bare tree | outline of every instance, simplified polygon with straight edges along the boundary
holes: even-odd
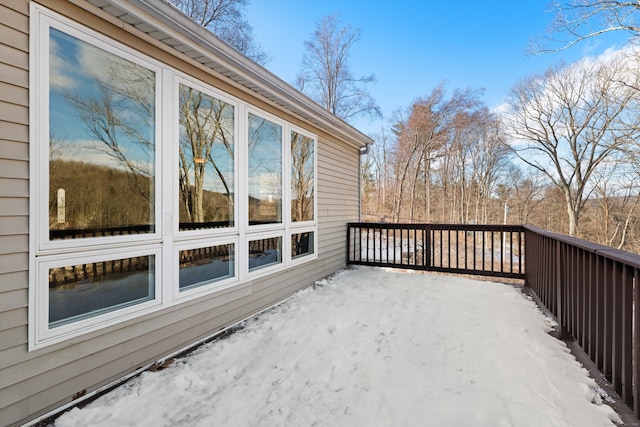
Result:
[[[507,181],[511,188],[511,197],[509,201],[510,205],[509,207],[511,214],[512,222],[518,224],[529,224],[531,221],[532,213],[540,203],[542,199],[543,185],[542,180],[538,173],[530,169],[526,170],[514,166],[507,172]]]
[[[336,15],[330,15],[322,19],[317,25],[312,37],[304,43],[306,52],[303,57],[302,68],[297,78],[298,88],[332,113],[345,120],[349,120],[364,115],[371,117],[377,117],[381,115],[380,110],[367,89],[367,84],[375,81],[375,75],[360,77],[353,76],[350,68],[349,57],[351,49],[360,39],[360,29],[354,29],[348,25],[342,27]]]
[[[513,88],[508,100],[509,108],[506,118],[513,141],[511,146],[521,160],[547,176],[564,195],[569,224],[569,235],[576,235],[580,216],[591,188],[589,184],[593,174],[601,165],[639,136],[637,105],[637,91],[631,87],[638,87],[633,56],[626,56],[619,53],[606,58],[586,59],[570,66],[551,68],[544,75],[530,77],[522,81]]]
[[[262,65],[268,63],[270,58],[253,36],[253,28],[246,19],[244,9],[249,4],[249,0],[168,0],[174,5],[200,25],[210,30],[220,38],[254,61]]]
[[[475,113],[470,125],[471,137],[469,141],[470,174],[469,181],[470,185],[469,200],[475,195],[475,211],[474,222],[479,223],[487,223],[491,198],[496,186],[503,175],[507,174],[513,166],[510,162],[511,152],[504,144],[505,137],[503,128],[498,116],[484,108]],[[470,219],[467,213],[466,222]],[[472,189],[475,194],[471,194]]]
[[[510,150],[504,146],[504,133],[498,116],[487,109],[479,99],[481,91],[472,89],[455,90],[448,96],[443,82],[427,96],[416,100],[408,110],[395,112],[392,131],[396,138],[392,158],[386,161],[392,165],[395,184],[386,188],[393,189],[393,215],[395,221],[406,220],[411,221],[486,222],[495,187],[509,165]]]
[[[585,216],[589,222],[584,231],[585,237],[593,241],[621,249],[632,251],[637,251],[638,241],[633,237],[638,225],[636,209],[640,200],[638,193],[640,178],[635,160],[629,161],[628,157],[634,154],[628,151],[629,155],[613,162],[609,162],[594,174],[593,192],[594,196],[588,204]]]
[[[372,146],[368,155],[363,156],[363,171],[370,173],[372,182],[365,182],[363,186],[363,191],[371,190],[375,192],[375,199],[371,201],[369,208],[365,213],[374,216],[378,220],[386,220],[386,217],[392,215],[393,210],[388,200],[392,200],[392,185],[393,166],[391,148],[391,142],[386,131],[383,127],[380,134],[374,136],[375,142]],[[369,188],[368,184],[374,188]]]
[[[532,42],[531,50],[535,52],[548,52],[566,49],[584,40],[615,31],[629,31],[633,37],[640,33],[640,3],[636,1],[592,0],[573,0],[565,3],[553,3],[550,8],[551,12],[555,13],[554,21],[548,30],[547,35],[540,40]]]

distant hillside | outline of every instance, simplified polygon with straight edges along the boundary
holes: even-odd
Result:
[[[56,160],[50,162],[50,178],[49,221],[51,230],[124,227],[154,223],[153,201],[154,189],[150,178],[118,169],[77,161]],[[229,212],[228,200],[225,195],[215,192],[205,191],[204,198],[205,221],[229,221]],[[58,223],[58,204],[57,197],[58,189],[65,189],[65,223]],[[181,212],[180,221],[185,223],[184,206],[181,199],[179,204]]]
[[[152,197],[153,193],[151,179],[121,170],[78,161],[55,160],[50,162],[50,182],[49,213],[51,229],[103,228],[147,224],[153,223]],[[65,189],[65,223],[58,223],[58,206],[57,195],[58,189]]]

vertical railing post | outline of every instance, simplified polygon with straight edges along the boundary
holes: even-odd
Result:
[[[632,323],[634,314],[633,305],[633,269],[624,264],[623,268],[622,291],[621,295],[622,303],[622,326],[620,343],[621,345],[621,378],[622,382],[621,387],[620,394],[625,402],[629,402],[632,396],[633,360],[633,327]]]
[[[425,230],[425,247],[424,251],[425,261],[425,270],[429,270],[432,265],[431,258],[432,258],[431,249],[431,228],[430,224],[425,224],[424,228]]]
[[[578,327],[578,334],[577,338],[579,344],[583,349],[586,348],[586,329],[587,331],[586,323],[587,317],[587,278],[586,271],[587,269],[585,251],[581,249],[578,253],[578,277],[577,279],[579,284],[578,291],[579,298],[578,309],[578,317],[577,321]]]
[[[531,245],[529,239],[529,232],[525,230],[521,232],[519,239],[519,273],[522,273],[524,270],[524,288],[531,288],[531,282],[529,273],[527,267],[527,259],[531,250]]]
[[[591,359],[595,361],[596,357],[596,346],[597,336],[596,331],[597,327],[597,270],[595,256],[593,253],[588,253],[588,271],[587,284],[588,306],[588,329],[587,333],[586,350]]]
[[[614,331],[613,327],[614,311],[613,303],[614,305],[613,293],[615,276],[613,271],[614,267],[614,262],[604,257],[604,266],[603,270],[604,274],[604,282],[602,283],[604,292],[603,307],[604,310],[603,315],[604,324],[602,336],[603,336],[603,357],[604,365],[602,371],[607,379],[612,382],[612,373],[613,335]]]
[[[566,301],[564,293],[565,291],[565,283],[563,271],[562,256],[562,242],[555,240],[555,270],[556,304],[556,317],[558,324],[558,330],[556,331],[557,339],[566,340],[572,338],[566,328],[566,308],[564,305]]]
[[[633,409],[636,416],[640,417],[640,315],[637,311],[640,307],[640,291],[639,287],[640,283],[640,271],[638,268],[634,268],[633,273],[633,305],[635,308],[635,312],[633,316],[633,330],[632,359],[633,371],[631,380],[633,389],[632,391]]]
[[[555,263],[554,267],[555,273],[556,301],[556,313],[555,313],[558,324],[558,338],[560,338],[562,334],[563,323],[562,296],[562,283],[561,260],[561,244],[559,241],[555,241]]]
[[[350,258],[351,238],[351,227],[350,223],[347,223],[347,235],[346,254],[346,265],[350,265]]]
[[[622,264],[618,262],[613,262],[612,298],[611,327],[612,331],[611,354],[611,382],[615,390],[620,394],[622,390],[622,354],[624,346],[622,341],[623,333],[623,281],[624,277],[623,272],[624,268]]]

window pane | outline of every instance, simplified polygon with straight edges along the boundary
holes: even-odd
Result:
[[[142,256],[54,268],[49,270],[49,327],[55,327],[154,299],[155,265],[155,259],[154,255]]]
[[[281,248],[282,244],[282,237],[271,238],[249,241],[249,270],[256,270],[271,265],[278,264],[282,262]]]
[[[291,135],[291,157],[292,161],[291,180],[291,217],[293,222],[306,221],[310,221],[314,219],[314,140],[292,130]]]
[[[181,250],[179,256],[180,267],[179,276],[179,286],[181,291],[190,288],[199,286],[234,276],[234,244],[223,245],[208,247],[185,250]]]
[[[149,233],[155,230],[154,208],[155,156],[155,72],[52,28],[50,33],[49,178],[49,214],[50,238],[107,236],[134,233]]]
[[[306,232],[304,233],[293,234],[291,237],[291,255],[292,259],[294,259],[302,256],[309,255],[314,253],[314,232]]]
[[[234,180],[234,106],[187,86],[180,84],[180,138],[179,149],[180,229],[215,228],[233,226]]]
[[[282,127],[255,115],[249,113],[249,146],[248,173],[249,179],[249,197],[248,204],[250,225],[282,222]]]

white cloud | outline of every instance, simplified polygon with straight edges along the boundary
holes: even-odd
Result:
[[[55,38],[51,37],[50,40],[50,81],[49,83],[52,90],[70,90],[77,86],[77,81],[74,77],[75,70],[64,55],[60,46]]]

